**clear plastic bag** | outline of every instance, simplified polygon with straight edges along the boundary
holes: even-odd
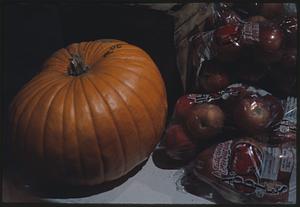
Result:
[[[206,198],[215,202],[258,203],[295,203],[296,176],[295,171],[296,165],[295,148],[297,118],[297,100],[293,96],[281,101],[265,90],[242,84],[232,84],[225,89],[216,93],[206,94],[188,94],[178,99],[172,119],[168,126],[164,137],[159,147],[172,160],[182,163],[176,167],[183,167],[184,171],[180,170],[181,175],[176,182],[177,189],[184,192],[188,192]],[[215,128],[216,119],[220,119],[219,115],[206,116],[211,113],[220,113],[207,105],[213,105],[222,110],[224,117],[222,128]],[[249,102],[249,110],[246,114],[240,113],[234,118],[234,111],[238,110],[238,104],[245,99]],[[190,128],[189,116],[197,117],[192,120],[202,120],[193,126],[203,125],[199,128]],[[199,114],[190,114],[194,110],[198,111],[200,106],[205,106]],[[236,162],[241,163],[234,170],[230,165]],[[250,122],[245,116],[251,117],[254,122]],[[224,166],[213,163],[222,162]],[[266,109],[267,116],[261,111]],[[206,119],[212,119],[211,123]],[[253,172],[253,164],[256,167]],[[253,118],[253,114],[258,117]],[[269,172],[273,170],[277,172]]]
[[[172,160],[183,161],[184,173],[176,183],[180,190],[195,194],[220,203],[232,202],[239,203],[294,203],[296,198],[296,146],[297,104],[296,91],[296,62],[297,50],[292,42],[296,40],[297,22],[294,17],[295,5],[283,4],[284,12],[276,10],[282,6],[269,4],[279,14],[275,19],[274,14],[267,14],[263,4],[256,5],[249,3],[248,8],[237,4],[227,3],[212,4],[213,14],[208,20],[206,27],[207,31],[193,33],[189,39],[189,49],[187,65],[187,75],[185,84],[186,94],[178,99],[173,115],[160,146]],[[256,16],[260,12],[266,16]]]
[[[231,136],[255,136],[254,138],[261,141],[272,143],[293,142],[296,138],[296,121],[297,99],[293,97],[289,97],[285,100],[281,100],[275,97],[270,93],[265,90],[243,84],[232,84],[225,89],[216,93],[206,94],[191,94],[185,95],[179,98],[175,106],[173,117],[167,128],[164,139],[164,143],[168,146],[168,148],[173,154],[180,153],[184,154],[189,151],[191,158],[197,148],[197,144],[201,144],[206,141],[218,142],[220,136],[227,134]],[[219,121],[222,121],[222,125],[218,126]],[[177,155],[173,157],[182,157]]]
[[[295,46],[297,41],[296,33],[297,23],[292,21],[293,17],[289,16],[278,23],[269,21],[259,22],[261,23],[251,22],[246,22],[239,24],[227,24],[207,32],[202,32],[192,35],[189,39],[189,49],[187,66],[186,89],[186,93],[202,93],[211,92],[205,88],[212,88],[223,89],[231,83],[240,82],[264,88],[281,97],[296,96],[296,66],[297,50]],[[220,82],[224,83],[220,87]],[[213,65],[208,67],[206,65]]]
[[[275,146],[255,141],[254,139],[248,137],[233,140],[229,140],[211,147],[201,152],[190,166],[186,173],[192,173],[198,179],[210,185],[227,200],[237,203],[295,203],[296,199],[296,149],[294,145],[288,144],[284,144]]]

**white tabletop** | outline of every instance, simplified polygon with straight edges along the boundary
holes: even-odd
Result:
[[[173,169],[169,170],[159,168],[155,165],[151,156],[141,170],[139,171],[122,184],[108,191],[91,195],[85,197],[73,198],[43,198],[39,197],[30,191],[23,187],[17,186],[4,173],[3,182],[3,202],[45,202],[68,203],[128,203],[151,204],[213,204],[213,202],[186,192],[182,189],[178,189],[178,185],[176,183],[182,174],[182,170],[178,169]]]

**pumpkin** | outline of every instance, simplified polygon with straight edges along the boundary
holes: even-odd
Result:
[[[40,73],[24,86],[14,99],[10,108],[10,120],[12,132],[12,150],[17,160],[26,165],[26,169],[40,175],[60,180],[69,184],[78,185],[94,185],[119,178],[147,159],[160,139],[165,125],[167,110],[167,102],[165,86],[159,70],[148,54],[140,48],[118,40],[99,40],[95,41],[76,43],[72,44],[55,52],[45,63]]]

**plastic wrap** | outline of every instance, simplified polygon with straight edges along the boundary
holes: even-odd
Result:
[[[296,82],[297,32],[298,28],[296,15],[291,8],[285,6],[285,12],[279,17],[275,19],[267,19],[263,21],[253,20],[249,21],[249,19],[243,20],[237,23],[231,22],[226,22],[223,24],[216,24],[213,30],[192,34],[189,40],[189,49],[187,66],[186,89],[186,93],[204,93],[211,92],[203,87],[203,79],[208,82],[206,79],[213,77],[215,82],[209,84],[210,88],[217,87],[220,91],[230,84],[227,83],[241,82],[267,89],[278,97],[296,96]],[[221,68],[221,72],[215,70],[207,76],[206,68],[207,62],[214,62],[216,69]],[[220,10],[214,10],[212,17],[224,10],[232,9],[234,7],[226,5],[228,7],[218,7]],[[220,85],[216,79],[221,77],[224,84]]]
[[[212,15],[207,19],[205,25],[204,30],[207,31],[215,29],[220,26],[228,24],[240,24],[244,22],[238,13],[234,10],[232,8],[233,5],[230,3],[216,3],[210,5],[212,11]]]
[[[245,202],[270,203],[287,203],[294,202],[295,196],[295,175],[296,161],[295,152],[296,130],[297,98],[290,97],[281,101],[265,90],[242,84],[232,84],[225,89],[215,93],[205,94],[187,94],[178,99],[172,119],[168,126],[164,137],[159,147],[160,150],[164,150],[169,158],[183,162],[184,172],[176,182],[179,190],[189,192],[193,189],[191,193],[220,202],[236,202],[241,203]],[[254,160],[259,159],[260,166],[256,171],[255,177],[248,175],[250,172],[245,173],[232,170],[229,165],[234,162],[235,156],[241,159],[237,162],[250,164]],[[227,146],[226,156],[227,160],[223,167],[224,174],[217,174],[212,167],[216,161],[217,154],[224,153],[225,146]],[[236,119],[233,112],[239,109],[238,104],[245,99],[250,101],[250,112],[244,113],[239,112]],[[275,165],[277,175],[266,174],[267,169],[273,169]],[[284,162],[290,162],[285,165],[294,165],[286,173],[284,168]],[[192,125],[197,128],[191,128],[190,118],[201,122]],[[218,106],[224,117],[220,118],[219,112],[211,106]],[[251,159],[254,147],[258,157]],[[244,154],[238,154],[240,149],[236,147],[239,143]],[[261,111],[266,107],[267,116]],[[204,107],[198,114],[200,105]],[[222,125],[215,124],[222,120]],[[204,185],[206,189],[198,190]],[[272,162],[272,166],[268,166],[268,162]],[[249,116],[254,122],[248,121]],[[283,166],[277,170],[279,164]],[[239,169],[246,169],[242,165]],[[293,156],[285,159],[284,156]],[[237,182],[246,182],[241,185]],[[253,113],[258,109],[258,114]],[[258,117],[253,118],[253,114]]]
[[[242,23],[249,20],[254,21],[272,20],[275,21],[282,18],[283,16],[290,15],[296,15],[296,5],[292,3],[263,3],[255,2],[239,3],[235,3],[223,2],[221,3],[215,3],[210,5],[212,11],[212,15],[207,19],[204,30],[207,31],[212,30],[220,26],[230,23],[237,24]]]
[[[296,150],[293,145],[285,144],[277,146],[270,145],[255,141],[254,139],[248,137],[235,140],[230,140],[216,145],[201,152],[192,164],[191,169],[196,178],[210,185],[227,200],[237,203],[294,203],[296,198],[296,181],[295,177],[296,169]]]
[[[164,150],[170,159],[183,162],[184,170],[176,183],[179,190],[201,196],[219,203],[233,202],[238,203],[295,203],[296,197],[296,152],[297,98],[295,98],[297,50],[293,44],[298,41],[294,33],[298,30],[294,4],[278,4],[250,3],[243,5],[232,3],[218,3],[212,5],[213,14],[207,21],[204,32],[193,33],[189,40],[189,52],[187,65],[186,94],[178,99],[164,137],[159,147]]]
[[[274,129],[273,134],[270,138],[270,143],[274,143],[275,144],[280,143],[291,142],[295,144],[296,142],[297,122],[297,98],[291,97],[289,97],[285,100],[283,100],[284,107],[285,109],[283,118],[278,124],[276,128]]]
[[[205,94],[188,94],[179,98],[175,106],[173,117],[167,128],[165,138],[173,141],[168,141],[169,149],[178,150],[179,144],[184,152],[195,147],[195,143],[210,139],[218,141],[218,134],[228,134],[236,136],[252,136],[261,141],[272,142],[278,138],[283,139],[284,136],[283,131],[295,132],[296,122],[297,98],[289,97],[285,100],[280,100],[265,90],[242,84],[232,84],[225,89],[215,93]],[[292,140],[295,135],[289,134]],[[272,139],[271,134],[276,135]],[[176,141],[172,140],[176,136]],[[286,125],[287,129],[282,126]]]

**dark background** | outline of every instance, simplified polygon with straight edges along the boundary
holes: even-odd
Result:
[[[60,3],[7,3],[3,4],[2,38],[3,42],[2,55],[3,64],[2,73],[2,111],[1,115],[3,120],[1,130],[4,134],[4,146],[7,151],[6,147],[9,128],[8,121],[8,111],[9,105],[13,98],[25,83],[29,81],[32,77],[40,71],[43,62],[55,51],[72,43],[77,42],[93,40],[104,38],[110,38],[123,40],[138,46],[145,50],[153,59],[160,70],[166,85],[167,91],[170,117],[175,103],[177,99],[183,92],[183,90],[176,64],[176,57],[173,39],[174,27],[173,18],[161,12],[150,10],[143,8],[138,8],[117,4],[89,3]]]

